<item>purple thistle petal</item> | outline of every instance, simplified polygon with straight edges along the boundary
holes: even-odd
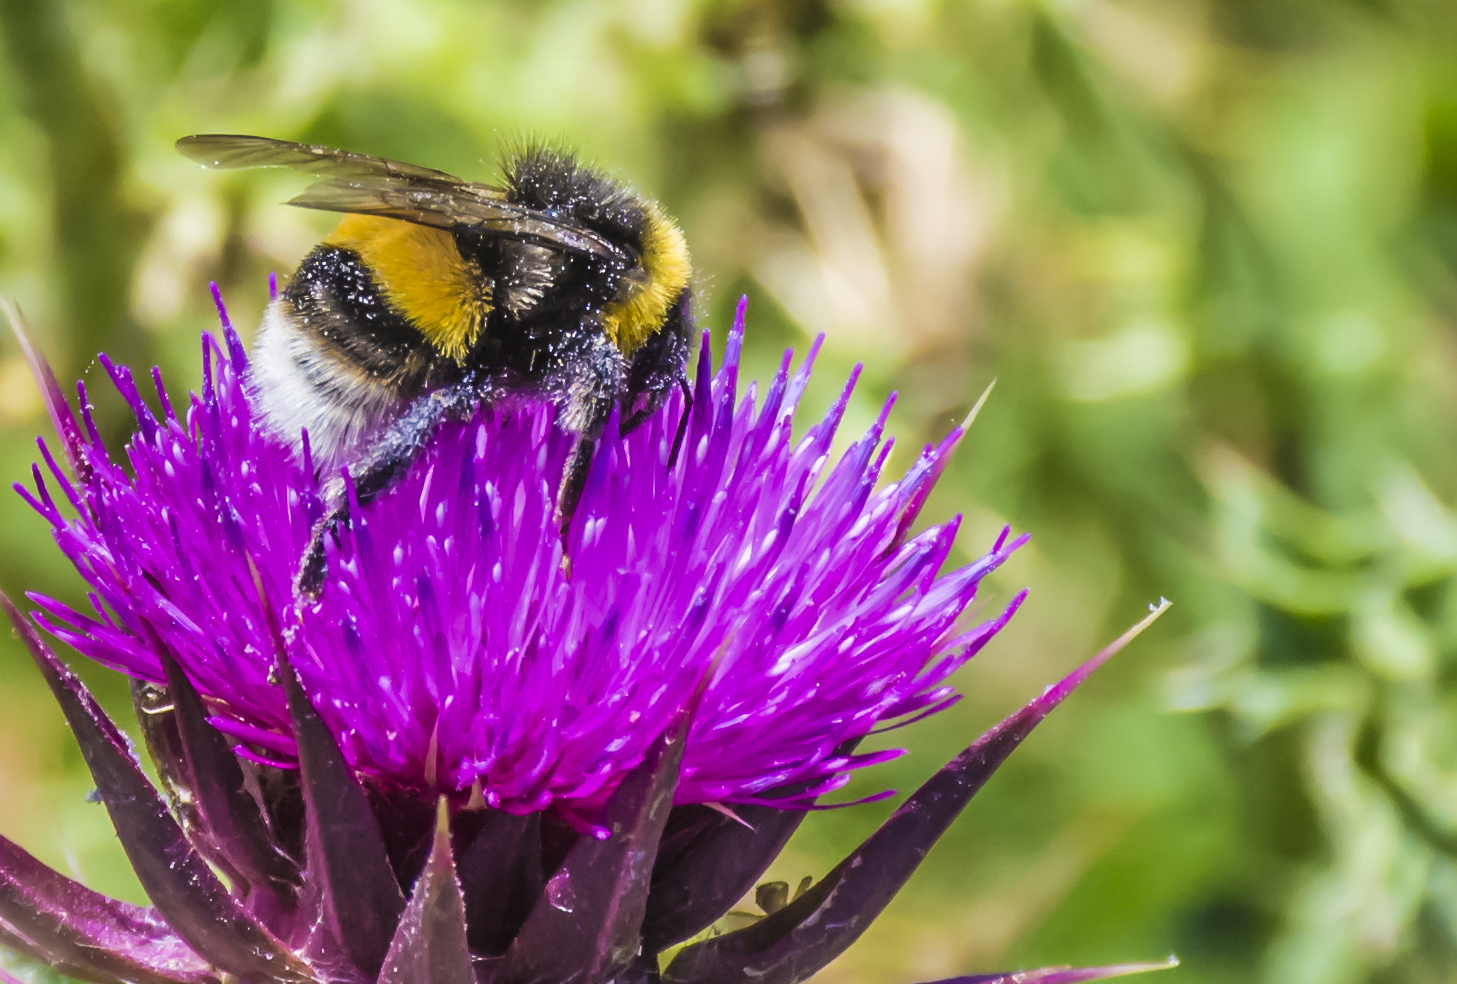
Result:
[[[917,476],[915,493],[903,512],[891,549],[895,549],[903,542],[910,527],[919,514],[953,453],[967,433],[995,387],[995,380],[989,384],[975,403],[963,422],[948,435],[937,449],[926,460],[927,466],[923,475]],[[999,543],[995,549],[1001,549]]]
[[[232,326],[222,297],[220,288],[216,281],[209,281],[209,289],[220,323],[225,330],[231,330]]]

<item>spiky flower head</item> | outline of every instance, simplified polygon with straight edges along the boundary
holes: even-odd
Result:
[[[154,371],[160,414],[151,411],[126,368],[102,362],[138,417],[125,468],[102,445],[81,387],[79,423],[40,358],[33,357],[69,468],[46,449],[27,496],[92,589],[90,615],[34,594],[39,624],[86,655],[129,675],[166,798],[146,781],[120,732],[8,601],[4,602],[67,714],[124,846],[155,908],[137,909],[94,894],[0,841],[0,940],[87,980],[599,983],[614,980],[795,984],[853,942],[1010,749],[1097,663],[1090,663],[967,749],[828,876],[793,899],[769,890],[762,922],[660,954],[709,929],[756,881],[806,813],[857,768],[896,753],[853,754],[871,731],[936,711],[957,699],[945,681],[1007,622],[1022,596],[979,625],[962,622],[982,578],[1023,541],[1000,536],[987,556],[944,574],[957,521],[911,535],[912,524],[962,431],[922,453],[907,475],[878,489],[887,406],[868,433],[835,458],[830,446],[851,389],[797,441],[791,419],[810,372],[785,361],[762,397],[737,392],[742,306],[721,369],[712,370],[705,337],[691,406],[677,397],[628,436],[608,425],[565,545],[554,529],[552,495],[570,444],[542,405],[499,408],[445,429],[399,488],[362,510],[330,553],[330,577],[316,602],[293,598],[289,581],[322,505],[312,461],[260,430],[247,397],[245,350],[224,317],[222,343],[204,337],[204,387],[179,418]],[[1027,981],[1079,981],[1140,968],[1032,972]]]

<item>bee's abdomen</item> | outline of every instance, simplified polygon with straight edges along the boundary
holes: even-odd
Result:
[[[311,337],[323,352],[375,384],[388,386],[403,396],[423,386],[436,354],[425,337],[384,298],[372,274],[353,250],[321,244],[307,256],[281,296],[296,329]]]
[[[287,296],[278,298],[267,310],[254,345],[248,374],[250,397],[266,429],[298,448],[306,430],[315,465],[329,475],[397,413],[401,402],[398,388],[387,381],[370,377],[329,347],[318,335],[307,330]]]
[[[374,281],[379,296],[440,354],[462,364],[483,331],[492,306],[493,282],[483,274],[479,263],[461,254],[451,231],[380,216],[347,214],[322,245],[345,249],[357,257]]]

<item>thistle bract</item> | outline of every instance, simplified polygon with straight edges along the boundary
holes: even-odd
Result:
[[[891,755],[853,753],[870,731],[939,710],[956,699],[945,680],[1006,623],[1022,596],[979,625],[962,621],[982,577],[1019,545],[1004,533],[984,558],[946,573],[956,521],[913,535],[910,527],[962,432],[923,452],[903,479],[875,488],[890,447],[881,441],[886,414],[836,458],[830,444],[850,391],[797,441],[790,420],[809,374],[786,361],[762,397],[736,390],[742,307],[721,369],[712,371],[705,338],[691,402],[676,398],[628,436],[608,427],[564,547],[552,521],[553,491],[570,443],[543,406],[494,407],[444,430],[402,485],[361,511],[329,555],[330,576],[317,603],[296,601],[288,586],[311,525],[322,512],[312,462],[254,425],[242,345],[225,320],[222,343],[205,338],[203,391],[179,417],[154,373],[161,414],[151,412],[126,369],[104,363],[139,420],[124,469],[103,447],[80,389],[80,422],[27,341],[69,468],[48,453],[28,497],[92,589],[90,615],[35,595],[38,622],[85,654],[132,676],[140,724],[164,788],[151,787],[121,733],[8,600],[3,603],[60,703],[153,909],[128,906],[86,890],[0,838],[0,943],[93,981],[482,982],[501,984],[674,980],[692,984],[794,984],[813,974],[863,932],[951,821],[1022,738],[1126,637],[968,747],[835,869],[791,899],[786,886],[760,886],[764,919],[728,934],[709,930],[755,883],[805,815],[853,769]],[[1068,982],[1148,969],[1132,965],[964,980]]]

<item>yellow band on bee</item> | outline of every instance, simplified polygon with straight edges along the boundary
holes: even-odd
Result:
[[[689,252],[682,230],[654,203],[649,203],[642,235],[642,265],[646,277],[640,282],[630,284],[627,295],[607,306],[603,314],[603,327],[607,335],[623,354],[630,355],[661,327],[670,307],[688,284],[691,273]]]
[[[355,252],[371,273],[384,299],[401,315],[410,320],[440,353],[462,362],[482,332],[492,305],[491,288],[477,264],[462,257],[449,231],[381,216],[348,214],[323,243]]]

